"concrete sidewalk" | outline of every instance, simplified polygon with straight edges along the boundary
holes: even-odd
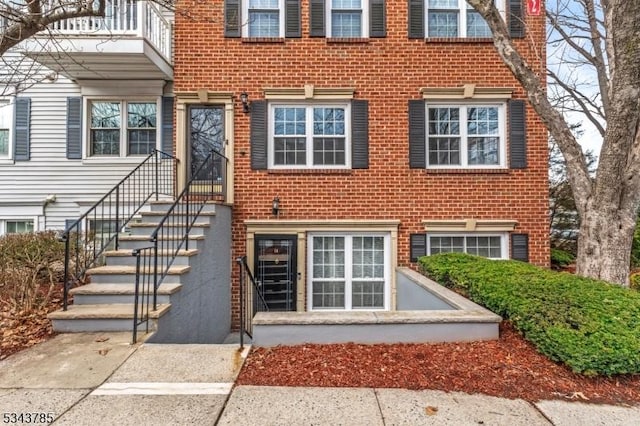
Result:
[[[130,333],[63,334],[0,362],[0,417],[7,413],[51,413],[55,425],[178,425],[191,424],[214,425],[503,425],[640,425],[640,407],[623,407],[556,401],[543,401],[536,404],[481,395],[395,389],[233,386],[247,352],[240,353],[238,345],[177,345],[153,344],[129,345]]]

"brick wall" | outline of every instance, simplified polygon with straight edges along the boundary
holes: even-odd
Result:
[[[518,221],[516,232],[529,233],[529,253],[531,262],[540,265],[549,264],[547,166],[547,133],[531,108],[527,105],[527,169],[502,171],[498,173],[468,172],[435,172],[409,168],[407,100],[421,98],[420,87],[458,87],[469,82],[481,87],[506,87],[514,89],[514,98],[526,98],[524,93],[499,58],[490,41],[449,40],[427,41],[407,38],[407,1],[387,0],[387,38],[341,42],[309,37],[308,0],[302,0],[302,38],[259,42],[223,37],[223,1],[215,0],[207,3],[190,1],[182,2],[176,14],[175,91],[193,91],[203,88],[213,91],[232,91],[236,97],[245,90],[251,100],[264,99],[263,88],[302,87],[306,84],[322,87],[354,87],[355,98],[369,100],[369,169],[335,172],[256,171],[250,169],[249,114],[244,114],[238,100],[235,111],[235,193],[233,235],[233,257],[244,254],[245,238],[243,221],[247,219],[271,219],[271,201],[276,196],[280,197],[281,219],[399,219],[398,265],[409,265],[409,233],[425,232],[421,221],[427,219],[514,219]],[[528,34],[516,44],[525,51],[530,65],[545,75],[544,21],[542,17],[527,17]],[[233,305],[237,311],[237,294],[234,290]]]

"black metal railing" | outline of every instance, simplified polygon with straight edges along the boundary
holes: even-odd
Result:
[[[102,255],[107,249],[119,249],[119,235],[144,204],[152,198],[159,199],[159,195],[175,196],[174,176],[177,159],[171,155],[156,149],[108,192],[85,213],[67,227],[61,237],[65,244],[64,288],[63,309],[67,311],[70,288],[78,283],[83,281],[87,270],[99,263]]]
[[[262,286],[256,281],[249,268],[246,256],[243,256],[236,259],[239,269],[239,275],[240,279],[239,284],[240,316],[240,347],[244,348],[244,336],[245,332],[251,338],[253,338],[253,318],[256,312],[268,311],[269,309],[264,297]]]
[[[189,236],[195,223],[207,202],[212,200],[226,202],[227,170],[228,159],[216,151],[210,151],[207,157],[192,171],[190,179],[183,190],[160,220],[157,226],[151,234],[148,246],[134,250],[132,254],[136,257],[136,277],[135,281],[133,339],[134,344],[137,340],[137,332],[141,325],[146,325],[146,332],[150,331],[149,326],[150,311],[156,311],[158,307],[157,298],[159,286],[168,274],[175,259],[179,254],[181,250],[189,250]]]

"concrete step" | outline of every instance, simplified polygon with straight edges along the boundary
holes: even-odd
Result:
[[[173,201],[165,201],[159,200],[161,201],[150,201],[150,210],[157,212],[162,211],[166,212],[173,204]],[[202,210],[204,212],[215,212],[215,208],[216,204],[215,202],[206,202]]]
[[[56,332],[87,332],[110,331],[131,331],[133,327],[134,304],[110,304],[108,305],[69,305],[67,311],[58,311],[50,313],[47,317],[52,320],[53,328]],[[157,310],[150,311],[149,315],[153,323],[149,328],[155,328],[155,321],[163,315],[168,312],[170,308],[169,304],[157,305]]]
[[[157,225],[156,223],[142,222],[137,223],[130,223],[128,227],[131,235],[139,235],[150,236],[152,232],[156,229]],[[170,234],[174,232],[183,234],[186,229],[186,222],[170,222],[164,224],[165,232]],[[196,223],[191,228],[190,235],[204,235],[205,230],[210,227],[210,223]]]
[[[140,213],[141,222],[155,223],[159,223],[162,218],[166,215],[166,211],[146,211]],[[210,220],[215,217],[216,213],[215,211],[202,211],[196,220],[196,223],[210,223]],[[174,216],[180,216],[178,215],[171,215]]]
[[[101,266],[87,270],[87,275],[89,275],[91,280],[90,282],[94,284],[130,284],[135,283],[136,266],[111,266]],[[164,278],[163,283],[180,283],[180,276],[187,273],[191,270],[191,266],[181,265],[172,265],[169,269],[166,277]]]
[[[74,288],[69,291],[74,297],[74,305],[122,304],[133,304],[135,296],[135,284],[97,284],[91,283]],[[179,284],[163,283],[158,287],[157,298],[157,303],[162,304],[169,304],[171,295],[180,291],[183,285]],[[146,298],[147,294],[141,289],[140,297]],[[153,295],[151,291],[148,299],[152,301]]]
[[[106,262],[106,266],[136,266],[136,258],[132,254],[132,249],[121,249],[119,250],[114,250],[106,251],[104,254]],[[179,250],[175,259],[174,260],[173,265],[189,265],[189,258],[198,254],[200,250],[194,249],[187,250]],[[173,256],[174,250],[166,250],[158,249],[158,256],[161,257]]]
[[[148,235],[122,235],[119,240],[119,249],[129,250],[139,248],[148,247],[152,245]],[[189,249],[200,249],[205,238],[204,235],[189,235]],[[181,239],[181,237],[173,237],[171,238],[160,238],[159,241],[173,242],[178,243]],[[168,243],[164,243],[165,247],[169,244]]]

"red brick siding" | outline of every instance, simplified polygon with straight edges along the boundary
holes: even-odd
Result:
[[[237,101],[235,113],[235,194],[233,232],[233,257],[245,253],[245,229],[243,221],[247,219],[271,219],[271,201],[276,196],[280,197],[281,219],[399,219],[398,264],[409,265],[409,233],[424,232],[423,219],[514,219],[519,222],[515,231],[529,233],[530,262],[545,266],[549,264],[547,166],[547,133],[532,109],[527,106],[527,169],[492,173],[438,172],[410,169],[408,163],[408,127],[407,100],[421,98],[420,87],[458,87],[469,82],[481,87],[513,87],[515,98],[525,98],[525,94],[497,55],[491,42],[414,40],[407,38],[407,1],[387,0],[387,37],[347,43],[308,37],[309,0],[302,0],[302,38],[263,42],[223,38],[223,1],[217,0],[211,2],[183,1],[176,14],[175,91],[193,91],[203,88],[213,91],[231,91],[237,96],[245,90],[251,100],[264,99],[263,89],[275,87],[302,87],[306,84],[322,87],[354,87],[357,98],[369,100],[369,169],[335,173],[254,171],[250,169],[249,118]],[[545,76],[544,21],[542,17],[527,17],[528,34],[516,44],[524,51],[530,64]],[[234,267],[233,316],[238,317],[237,271]]]

